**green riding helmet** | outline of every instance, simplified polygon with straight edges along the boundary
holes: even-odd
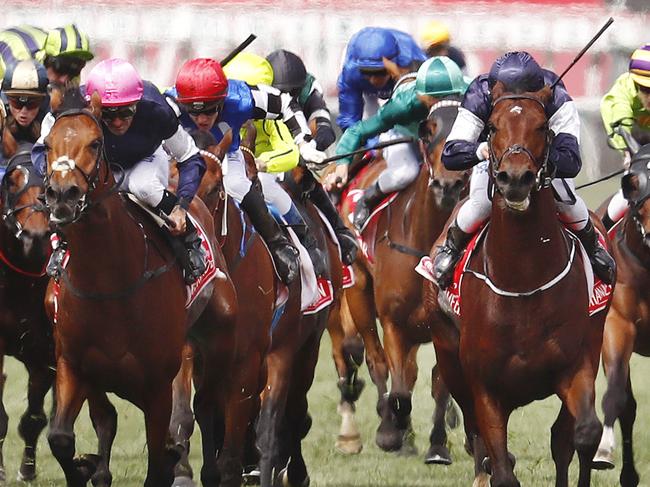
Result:
[[[468,85],[463,76],[462,72],[455,62],[445,56],[437,56],[429,59],[422,64],[417,73],[415,89],[418,94],[428,95],[438,97],[453,95],[462,95],[466,90]]]

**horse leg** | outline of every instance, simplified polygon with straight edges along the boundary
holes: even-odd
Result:
[[[48,391],[51,387],[54,379],[54,374],[47,364],[41,364],[37,365],[31,365],[26,367],[29,375],[28,386],[28,406],[19,423],[18,430],[25,443],[24,451],[18,476],[20,480],[28,481],[33,480],[36,476],[36,447],[39,435],[47,424],[48,421],[44,411],[44,398]]]
[[[4,373],[4,343],[0,342],[1,347],[0,352],[0,483],[5,482],[6,478],[6,473],[4,463],[3,447],[8,429],[8,416],[5,409],[3,400],[4,388],[6,381],[6,376]]]
[[[360,434],[355,417],[355,403],[358,399],[364,386],[364,381],[358,377],[358,369],[363,360],[363,344],[357,333],[347,307],[347,303],[343,297],[339,309],[330,311],[327,329],[331,338],[333,356],[338,375],[338,387],[341,393],[341,397],[337,410],[342,418],[341,424],[335,447],[340,452],[346,454],[357,454],[363,449]]]
[[[174,469],[175,480],[174,487],[188,487],[192,484],[193,472],[189,461],[190,441],[194,428],[194,416],[191,407],[193,364],[193,351],[191,345],[186,344],[183,349],[180,369],[172,384],[172,413],[170,423],[170,435],[173,443],[181,447],[182,451],[181,458]]]
[[[579,459],[579,474],[578,487],[588,487],[590,483],[592,461],[597,450],[603,429],[595,411],[595,405],[594,368],[591,362],[591,357],[585,356],[581,367],[573,374],[560,383],[558,394],[575,420],[574,443]]]
[[[485,391],[477,390],[474,394],[475,411],[477,421],[481,435],[487,449],[491,474],[490,487],[519,487],[520,485],[513,472],[513,464],[507,450],[507,421],[510,413],[502,408],[496,399],[492,397]]]
[[[636,416],[637,403],[634,397],[632,389],[631,379],[628,373],[627,386],[627,400],[625,406],[619,418],[622,433],[623,453],[623,464],[620,476],[620,482],[622,487],[636,487],[639,483],[639,476],[635,468],[633,448],[633,428]]]
[[[604,430],[598,450],[593,461],[593,468],[600,469],[607,469],[614,468],[614,450],[615,446],[614,423],[623,413],[627,405],[628,397],[626,387],[629,377],[629,362],[632,354],[636,336],[636,329],[634,324],[621,317],[616,310],[612,309],[607,317],[603,334],[602,357],[604,369],[607,377],[607,389],[602,400],[602,406],[604,414]]]
[[[569,466],[572,460],[575,450],[573,439],[573,435],[575,420],[568,410],[563,404],[557,418],[551,429],[551,450],[556,469],[556,487],[568,487],[568,476]]]
[[[435,407],[433,417],[433,425],[430,436],[430,446],[425,458],[425,464],[431,464],[450,465],[452,461],[448,448],[446,446],[447,438],[445,422],[446,414],[449,406],[454,407],[453,402],[451,402],[449,391],[441,378],[436,365],[432,370],[432,397],[435,403]]]
[[[174,479],[173,470],[180,457],[180,453],[178,449],[167,447],[166,441],[169,435],[169,427],[171,415],[172,401],[171,383],[163,383],[158,389],[150,391],[143,408],[145,421],[148,455],[147,475],[145,480],[144,487],[171,487]]]
[[[96,470],[91,479],[92,483],[94,487],[110,487],[112,483],[112,475],[110,472],[110,459],[113,442],[117,431],[117,411],[104,392],[99,392],[95,391],[90,393],[88,399],[90,416],[92,424],[98,438],[98,460],[96,464]]]
[[[392,420],[389,427],[382,430],[382,448],[388,451],[399,450],[401,454],[410,455],[418,454],[414,442],[414,434],[411,422],[412,401],[411,400],[412,392],[417,376],[417,351],[419,347],[411,343],[404,335],[403,331],[388,316],[381,320],[384,330],[384,344],[391,374],[391,391],[388,397],[388,402]],[[380,437],[378,433],[378,442]]]
[[[74,423],[86,398],[86,390],[64,359],[59,358],[57,362],[56,389],[57,405],[55,415],[48,434],[48,441],[52,452],[63,470],[68,487],[84,487],[92,474],[92,468],[86,465],[78,465],[74,458],[75,452],[75,437],[73,429]]]

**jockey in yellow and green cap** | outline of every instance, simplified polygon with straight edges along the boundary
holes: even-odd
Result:
[[[74,24],[69,24],[49,31],[42,49],[36,57],[43,63],[47,70],[50,82],[63,84],[72,80],[78,82],[80,73],[87,61],[92,60],[94,56],[90,50],[89,40],[87,35]]]
[[[6,29],[0,32],[0,79],[3,78],[8,67],[12,66],[23,60],[34,59],[39,51],[43,49],[47,35],[46,31],[37,27],[26,25],[22,25]]]

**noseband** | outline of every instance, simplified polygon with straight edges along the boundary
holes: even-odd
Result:
[[[493,148],[493,131],[488,134],[487,140],[489,151],[489,156],[492,178],[496,179],[501,164],[505,158],[511,155],[523,153],[527,155],[536,166],[539,166],[536,176],[536,180],[534,189],[537,191],[549,187],[554,176],[548,169],[548,163],[550,148],[554,135],[552,131],[547,128],[546,133],[545,151],[541,163],[532,153],[528,148],[520,144],[514,144],[508,147],[499,158],[496,157]],[[545,114],[545,107],[542,101],[535,97],[523,94],[515,94],[502,96],[493,102],[492,109],[503,100],[524,99],[532,100],[539,104]]]

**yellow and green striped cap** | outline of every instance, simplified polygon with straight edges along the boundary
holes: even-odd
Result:
[[[88,36],[77,28],[76,24],[70,24],[52,30],[48,33],[41,57],[43,59],[48,56],[56,57],[59,56],[66,56],[79,58],[85,61],[91,60],[94,56],[90,50],[89,41]]]

